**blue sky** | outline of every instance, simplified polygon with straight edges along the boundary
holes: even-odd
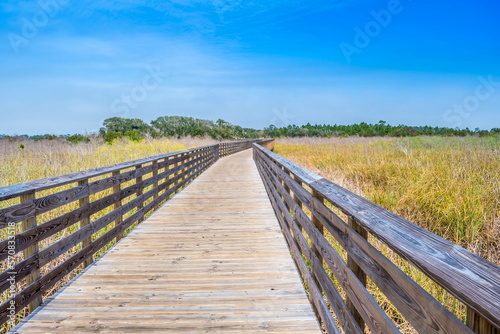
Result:
[[[94,1],[45,0],[37,1],[7,0],[0,3],[0,115],[0,133],[10,134],[79,133],[98,130],[104,119],[116,116],[151,120],[163,115],[182,115],[215,120],[219,118],[247,127],[262,128],[271,124],[278,126],[311,123],[346,124],[384,120],[391,124],[425,125],[488,129],[500,126],[500,3],[496,1],[463,1],[397,0],[383,1],[341,0],[337,1],[189,0],[159,1],[150,0]]]

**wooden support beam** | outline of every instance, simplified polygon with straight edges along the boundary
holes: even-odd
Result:
[[[90,222],[90,217],[88,212],[80,222],[80,229],[89,224]],[[84,207],[89,204],[89,196],[88,196],[79,200],[79,206],[80,208]],[[91,244],[92,241],[90,236],[89,238],[84,239],[81,244],[82,249]],[[83,268],[85,268],[89,266],[93,261],[93,257],[91,255],[89,258],[85,260],[83,264]],[[88,180],[78,181],[78,186],[81,186],[88,185]]]
[[[154,160],[152,164],[153,166],[153,170],[152,177],[156,177],[157,176],[159,171],[158,170],[158,160]],[[159,183],[157,180],[153,185],[153,189],[154,189],[158,188],[159,184]],[[158,192],[153,196],[153,200],[157,198],[158,196]],[[158,204],[154,209],[155,211],[158,207]]]
[[[36,267],[32,271],[30,275],[26,279],[26,285],[28,286],[40,278],[39,262],[39,258],[37,256]],[[33,228],[37,227],[37,221],[36,216],[23,221],[22,222],[22,231],[26,231]],[[39,253],[39,247],[38,242],[27,248],[23,251],[24,258],[26,259],[35,254]],[[34,311],[42,302],[42,295],[38,296],[28,305],[30,313]],[[35,199],[35,192],[33,192],[28,194],[20,196],[20,202],[22,203],[36,200]]]
[[[367,278],[366,274],[358,265],[348,254],[347,261],[347,265],[363,285],[366,287],[367,283]],[[352,315],[359,326],[363,330],[365,327],[365,323],[360,314],[349,298],[347,298],[347,305]],[[348,217],[348,225],[362,237],[362,238],[367,239],[368,237],[368,232],[351,217]]]
[[[500,334],[500,329],[498,329],[494,326],[487,320],[483,317],[475,312],[474,310],[467,306],[466,325],[474,331],[474,333],[481,334]]]
[[[123,217],[121,216],[120,215],[115,221],[114,225],[115,227],[121,224],[122,222]],[[114,210],[118,210],[121,206],[122,205],[122,201],[120,200],[115,203],[114,204]],[[112,188],[114,194],[120,191],[121,189],[121,185],[119,184],[115,186]],[[121,232],[120,235],[119,233],[115,239],[115,242],[117,242],[122,238],[123,234]],[[112,173],[113,176],[116,176],[120,174],[120,171],[117,171]]]
[[[144,177],[140,176],[139,177],[135,179],[135,183],[137,184],[142,182]],[[139,197],[143,195],[143,187],[141,187],[136,196]],[[139,210],[143,208],[144,207],[144,203],[142,203],[138,205],[137,210]],[[142,165],[139,165],[134,168],[137,170],[138,170],[142,168]],[[142,222],[144,219],[143,217],[138,220],[138,223]]]
[[[293,197],[294,201],[296,202],[301,209],[303,209],[303,205],[298,196],[294,192]],[[292,174],[294,180],[301,186],[302,186],[302,183],[298,177]],[[303,230],[302,226],[299,225],[299,228],[302,233],[303,231]]]

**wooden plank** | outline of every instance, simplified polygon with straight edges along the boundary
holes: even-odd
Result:
[[[158,160],[156,160],[152,162],[153,168],[153,172],[152,177],[155,178],[157,177],[158,173],[159,166],[158,165]],[[159,184],[158,180],[153,183],[153,189],[157,188]],[[158,196],[158,191],[153,197],[153,199],[156,199]],[[158,207],[154,208],[157,209],[157,208]]]
[[[324,237],[317,229],[313,222],[310,219],[298,206],[289,195],[285,192],[284,188],[265,163],[263,168],[279,193],[289,205],[292,209],[294,217],[302,226],[308,235],[312,243],[320,253],[326,263],[349,298],[353,302],[365,321],[370,330],[374,333],[399,333],[399,331],[362,284]]]
[[[91,223],[84,226],[75,232],[62,239],[60,239],[44,249],[16,264],[14,270],[16,273],[16,283],[29,275],[35,267],[42,267],[86,239],[90,238],[94,234],[114,221],[117,227],[116,220],[131,210],[139,206],[147,199],[153,196],[157,191],[155,188],[146,193],[130,201]],[[10,269],[0,273],[0,291],[4,291],[9,288],[9,283],[6,278],[10,276]],[[157,199],[154,203],[158,203],[173,192],[167,192],[166,196]],[[168,187],[168,182],[159,186],[162,187]],[[197,168],[194,165],[190,170]]]
[[[253,146],[263,154],[268,156],[280,166],[284,166],[298,176],[300,180],[323,196],[327,200],[347,215],[352,217],[371,234],[380,240],[402,257],[420,270],[461,301],[498,328],[500,328],[500,284],[500,267],[434,234],[331,182],[278,155],[259,146]]]
[[[311,185],[331,202],[339,206],[343,212],[351,216],[370,233],[386,244],[399,255],[408,261],[437,283],[489,321],[500,328],[500,283],[500,267],[402,218],[326,180],[322,180]]]
[[[84,227],[85,226],[90,224],[90,217],[91,216],[87,215],[80,221],[80,229]],[[89,196],[88,196],[79,200],[79,206],[82,207],[87,207],[89,204]],[[81,244],[83,249],[91,243],[91,237],[87,237],[89,238],[84,239]],[[84,268],[90,265],[93,261],[92,256],[84,261],[83,266]],[[79,186],[83,186],[88,185],[88,180],[83,180],[85,181],[79,181]]]
[[[360,266],[356,262],[348,251],[347,258],[347,265],[365,288],[367,284],[367,278],[366,274]],[[353,302],[348,297],[346,302],[349,309],[354,318],[361,328],[365,328],[365,323],[360,314],[357,310]],[[367,231],[358,224],[350,217],[348,217],[348,225],[351,229],[359,234],[361,238],[367,239],[368,235]],[[317,223],[321,224],[318,218],[314,217]]]
[[[134,219],[155,208],[154,201],[166,199],[178,188],[190,184],[131,232],[62,291],[15,329],[21,333],[83,333],[99,331],[111,333],[143,332],[194,333],[213,331],[232,333],[254,333],[258,331],[273,333],[322,333],[294,264],[259,175],[248,151],[239,153],[213,163],[218,158],[218,151],[214,152],[168,181],[178,183],[146,205]],[[37,291],[34,287],[23,292],[19,306]],[[62,269],[48,277],[43,289],[63,274]],[[72,257],[69,263],[73,266],[89,253]],[[193,206],[200,198],[205,198],[204,202]],[[227,180],[223,187],[217,188],[222,180]],[[0,319],[4,312],[3,304],[0,308]],[[232,208],[237,208],[240,213],[234,215]],[[190,205],[191,209],[186,216],[186,208]],[[107,234],[108,241],[115,235]],[[208,166],[212,167],[198,177]],[[221,205],[209,205],[216,202]]]
[[[467,308],[466,323],[469,328],[475,333],[482,334],[496,334],[500,333],[500,329],[495,328],[494,326],[485,319],[476,313],[470,308]]]
[[[282,208],[281,214],[277,214],[278,221],[280,222],[284,236],[290,248],[292,255],[301,275],[307,286],[310,296],[310,298],[325,328],[327,333],[340,333],[330,312],[325,302],[322,297],[321,292],[311,273],[308,269],[306,264],[303,259],[300,251],[283,218],[291,215],[286,208]],[[271,201],[276,208],[278,203],[283,204],[280,197],[270,188],[271,197]],[[270,187],[269,184],[266,186]]]
[[[470,331],[461,321],[417,284],[367,241],[337,216],[321,202],[314,199],[312,209],[316,216],[328,231],[344,248],[360,267],[371,279],[398,310],[413,326],[418,332],[437,333],[455,333],[459,332],[470,333]]]
[[[143,195],[144,184],[143,183],[143,178],[142,176],[138,176],[140,177],[136,178],[136,184],[141,184],[141,185],[138,192],[136,193],[137,197],[139,197]],[[144,205],[142,201],[138,206],[137,208],[140,209],[142,209]],[[139,223],[143,221],[143,218],[142,218],[138,220],[138,224]],[[141,166],[137,166],[134,168],[139,169],[141,168]]]
[[[88,216],[89,211],[89,207],[88,205],[74,210],[41,224],[34,228],[22,232],[16,236],[16,244],[15,251],[19,252],[36,243],[43,240],[64,229],[73,225]],[[0,262],[8,258],[8,239],[0,242]]]
[[[30,197],[33,193],[25,195],[20,199],[21,203],[10,207],[8,207],[0,210],[0,229],[7,228],[9,223],[18,223],[22,221],[31,219],[35,217],[35,203],[34,199],[25,201],[25,199]]]
[[[40,277],[39,264],[37,260],[32,269],[26,279],[26,284],[29,285],[37,281]],[[24,258],[27,258],[33,256],[37,257],[38,251],[38,243],[34,243],[33,245],[27,248],[23,252]],[[22,222],[22,230],[26,230],[36,228],[37,224],[36,217],[32,217]],[[34,310],[41,304],[42,300],[41,296],[36,297],[28,304],[30,313]],[[26,202],[31,202],[35,201],[35,192],[26,195],[22,195],[20,198],[21,203]],[[9,283],[6,278],[4,281]],[[13,271],[9,269],[9,273]]]
[[[102,175],[120,171],[124,169],[134,168],[137,165],[150,163],[155,160],[165,159],[171,157],[177,156],[180,154],[189,154],[194,151],[207,150],[217,144],[215,144],[205,146],[192,149],[164,154],[117,164],[68,174],[24,183],[0,188],[0,201],[6,200],[11,198],[18,197],[32,191],[40,191],[73,183],[80,181],[97,177]]]
[[[129,217],[120,225],[116,226],[85,248],[70,257],[61,264],[42,277],[26,287],[14,297],[0,305],[0,322],[3,323],[7,320],[9,311],[8,310],[11,300],[15,300],[16,310],[20,310],[29,304],[41,299],[42,294],[49,289],[70,272],[76,268],[88,258],[110,241],[139,219],[143,211],[137,211],[135,214]]]
[[[290,229],[293,233],[293,237],[300,248],[301,253],[305,255],[308,262],[311,267],[311,271],[316,273],[316,280],[319,284],[327,299],[335,313],[338,320],[343,328],[345,333],[363,333],[349,311],[342,298],[333,284],[319,259],[309,246],[299,227],[285,208],[270,180],[265,174],[260,163],[257,160],[257,165],[262,172],[263,178],[267,189],[269,189],[270,196],[278,218],[283,216],[287,225],[285,229]]]
[[[113,206],[114,210],[119,210],[122,205],[121,197],[119,200],[115,201]],[[120,184],[113,186],[113,194],[117,195],[121,190],[121,184]],[[114,222],[115,227],[121,224],[123,219],[123,215],[120,215]],[[123,235],[118,235],[115,240],[116,243],[121,240],[122,236]],[[120,174],[120,170],[112,173],[112,175],[116,177]],[[137,187],[137,183],[136,181],[136,185]]]
[[[18,252],[32,245],[36,240],[40,241],[60,231],[65,228],[69,227],[81,220],[86,216],[94,214],[104,209],[109,206],[114,204],[115,208],[121,206],[118,204],[123,199],[137,192],[141,184],[132,185],[124,189],[120,190],[120,184],[131,179],[128,175],[124,180],[120,174],[115,173],[114,180],[117,180],[113,189],[114,193],[98,200],[48,221],[37,226],[37,227],[21,233],[16,240],[16,251]],[[7,249],[8,241],[6,240],[0,242],[0,260],[4,260],[7,256]],[[169,176],[170,172],[165,172],[156,176],[155,179]],[[22,204],[26,207],[30,206],[34,208],[33,201]],[[147,186],[155,181],[149,179],[142,183]],[[90,193],[91,191],[92,187],[88,187]]]

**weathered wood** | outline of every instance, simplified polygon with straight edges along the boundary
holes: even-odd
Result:
[[[335,313],[345,333],[363,333],[349,311],[342,298],[334,286],[328,275],[324,269],[322,264],[309,246],[299,227],[285,208],[278,195],[269,178],[265,176],[265,172],[261,172],[266,188],[267,189],[278,218],[283,216],[287,224],[286,228],[292,231],[296,242],[299,246],[302,254],[304,254],[311,268],[311,271],[315,273],[322,290]],[[262,169],[261,163],[257,162],[260,172]]]
[[[310,216],[310,218],[316,229],[320,234],[324,236],[324,230],[323,226],[319,221],[314,215],[311,211]],[[313,244],[311,248],[313,252],[318,259],[321,265],[322,267],[324,263],[321,253],[317,248],[316,245]],[[323,202],[323,198],[313,190],[312,197],[313,197]],[[303,212],[302,207],[299,207],[297,203],[295,201],[296,205],[297,206],[294,206]],[[317,273],[313,272],[313,276],[316,280],[316,274]],[[360,327],[363,329],[364,328],[360,323]]]
[[[9,223],[18,223],[22,221],[31,219],[35,217],[35,200],[24,201],[23,199],[29,198],[34,192],[33,193],[25,195],[21,198],[21,202],[20,204],[5,208],[0,210],[0,229],[7,228]]]
[[[468,307],[467,309],[466,322],[467,326],[472,329],[473,332],[479,334],[500,334],[500,329],[494,327],[491,323]]]
[[[350,269],[363,285],[366,286],[367,284],[367,277],[365,272],[360,268],[356,262],[348,252],[347,257],[347,264]],[[364,321],[354,305],[348,297],[346,301],[348,307],[355,320],[359,324],[360,328],[364,329],[365,325]],[[351,229],[359,234],[362,238],[367,239],[368,235],[367,231],[358,224],[350,217],[348,217],[348,224]],[[317,218],[315,218],[317,223],[321,224]]]
[[[57,241],[33,255],[16,264],[14,270],[16,273],[16,283],[29,275],[34,270],[32,269],[42,267],[52,261],[94,234],[114,221],[119,215],[119,217],[136,207],[143,202],[143,198],[137,198],[122,206],[118,209],[84,226],[75,232]],[[2,292],[9,288],[9,282],[6,280],[9,275],[9,270],[0,273],[0,291]],[[151,197],[152,193],[147,195]]]
[[[33,227],[23,224],[24,230],[16,237],[16,252],[24,251],[25,259],[15,265],[17,282],[34,274],[41,267],[49,263],[79,244],[82,244],[82,250],[91,248],[95,249],[82,260],[86,266],[92,261],[92,255],[99,250],[91,238],[94,234],[114,221],[115,225],[114,236],[120,238],[119,231],[124,232],[125,222],[122,215],[135,208],[139,210],[125,221],[129,223],[132,216],[135,220],[132,224],[143,220],[144,215],[154,210],[164,201],[183,188],[219,159],[219,144],[202,147],[133,161],[45,179],[28,182],[24,184],[0,188],[0,200],[8,199],[77,182],[78,186],[31,200],[0,210],[0,228],[6,227],[8,223],[34,220],[36,223],[36,215],[48,212],[73,202],[77,201],[80,207]],[[22,296],[18,294],[15,298],[22,301],[18,308],[40,299],[44,289],[30,290],[34,283],[41,281],[50,282],[46,289],[56,283],[53,279],[74,269],[75,262],[62,262],[59,267],[62,271],[51,277],[53,271],[41,277],[26,288],[30,292],[28,296]],[[32,255],[25,255],[41,241],[73,225],[80,222],[80,228],[75,232]],[[231,150],[227,153],[233,153],[248,147],[259,140],[251,140],[231,145]],[[112,212],[90,223],[90,217],[111,205],[115,208]],[[114,193],[89,203],[89,196],[109,189]],[[0,244],[0,259],[7,259],[8,243],[4,239]],[[7,287],[5,272],[0,274],[1,281],[0,288],[3,292]],[[87,180],[110,173],[113,175],[91,182]],[[138,196],[123,205],[121,201],[134,194]],[[135,184],[122,189],[122,184],[135,179]],[[152,186],[151,190],[144,193],[144,188]],[[131,171],[121,172],[123,169],[135,168]],[[175,163],[177,167],[167,169],[170,165]],[[146,206],[145,202],[152,197],[152,199]],[[152,174],[145,180],[144,175]],[[175,182],[171,189],[167,188]]]
[[[300,209],[291,196],[286,193],[284,188],[265,163],[262,168],[269,171],[267,174],[282,198],[292,207],[295,220],[299,222],[308,235],[312,243],[320,253],[326,263],[347,295],[355,305],[370,329],[374,333],[399,333],[399,331],[358,279],[324,237],[317,229],[310,218]]]
[[[143,332],[190,333],[204,332],[208,328],[235,333],[254,333],[258,331],[305,334],[321,332],[270,205],[251,159],[238,157],[223,159],[141,224],[101,258],[97,264],[89,268],[39,311],[21,324],[16,330],[23,333],[79,333],[100,330],[112,333]],[[213,163],[217,156],[208,156],[185,171],[188,177],[178,182],[186,184]],[[69,266],[58,272],[51,272],[52,277],[42,289],[72,270]],[[136,219],[154,207],[155,203],[149,202]],[[75,266],[79,258],[87,256],[91,252],[73,257],[69,262]],[[30,297],[37,289],[23,291],[23,296]],[[5,314],[5,304],[0,307],[0,316]],[[229,174],[232,181],[222,184]],[[186,207],[192,207],[187,215]],[[108,235],[108,240],[112,240],[113,235]],[[169,194],[163,193],[157,199]],[[17,302],[27,301],[25,297]],[[228,172],[227,166],[234,167]],[[121,279],[116,279],[118,271]]]
[[[418,332],[433,333],[471,333],[458,318],[431,296],[374,247],[363,237],[356,232],[320,201],[313,199],[312,208],[315,215],[329,232],[347,252],[385,295]]]
[[[119,184],[113,187],[113,194],[117,194],[120,193],[121,189],[121,185]],[[121,199],[120,199],[116,201],[113,206],[115,211],[121,207],[122,203]],[[115,227],[120,225],[122,222],[122,216],[120,215],[115,221],[114,223]],[[122,235],[118,235],[115,240],[116,244],[122,237]],[[118,171],[112,173],[113,176],[117,176],[121,173]]]
[[[302,210],[303,206],[302,203],[299,198],[295,192],[293,192],[293,197],[294,201],[301,207]],[[302,186],[302,182],[294,175],[293,174],[293,179],[296,181],[299,186]],[[299,229],[301,233],[303,232],[301,227],[299,227]],[[268,147],[265,148],[269,149]]]
[[[116,226],[82,250],[67,259],[60,265],[55,268],[33,283],[29,285],[15,296],[4,303],[0,305],[0,322],[3,323],[7,320],[8,312],[8,308],[11,300],[15,300],[16,310],[19,310],[39,299],[45,291],[49,289],[70,272],[75,269],[89,257],[91,256],[101,248],[135,222],[143,212],[138,210],[135,214],[129,217],[124,221],[120,225]]]
[[[411,263],[461,301],[472,308],[491,322],[500,326],[500,284],[500,267],[390,212],[326,180],[316,181],[312,186],[335,204],[342,204],[341,210],[352,217],[370,233],[387,245],[399,255]]]
[[[37,281],[40,277],[40,267],[39,262],[37,258],[33,267],[26,279],[26,284],[29,285]],[[23,251],[24,259],[32,256],[36,257],[39,251],[39,247],[38,243],[34,243],[33,245],[27,248]],[[32,217],[22,222],[21,226],[23,231],[37,227],[37,222],[36,217]],[[28,304],[30,313],[37,308],[41,304],[42,300],[41,296],[36,297]],[[21,203],[30,202],[35,202],[35,192],[20,196]],[[8,270],[10,272],[14,270]],[[6,279],[3,281],[7,281]]]
[[[114,221],[118,216],[121,217],[126,213],[142,204],[145,200],[152,197],[157,191],[157,189],[152,189],[146,193],[122,205],[117,209],[80,229],[76,232],[58,241],[34,255],[27,258],[15,266],[16,276],[16,282],[31,274],[33,266],[43,266],[50,262],[95,233]],[[145,212],[149,211],[162,200],[167,199],[174,191],[183,186],[196,176],[195,172],[203,168],[205,164],[201,163],[193,166],[175,177],[178,182],[176,186],[160,196],[154,201],[148,204],[147,210],[138,209],[138,211]],[[4,291],[8,289],[9,285],[6,279],[9,275],[9,271],[4,271],[0,276],[0,291]],[[164,183],[160,187],[167,187],[170,183]],[[191,176],[184,178],[190,174]]]
[[[97,177],[102,175],[120,171],[126,169],[132,168],[138,165],[142,165],[150,163],[156,160],[163,160],[168,161],[168,158],[184,154],[190,156],[194,152],[201,152],[215,149],[218,144],[214,144],[177,152],[169,153],[117,164],[59,176],[14,185],[0,188],[0,201],[1,201],[13,198],[36,191],[40,191],[61,186],[80,181]],[[251,140],[247,143],[259,142],[261,140]]]
[[[17,197],[35,191],[40,191],[61,186],[80,181],[97,177],[102,175],[120,171],[126,169],[133,168],[138,165],[148,164],[156,160],[165,159],[183,154],[189,155],[193,152],[198,151],[203,151],[213,149],[217,143],[196,148],[175,152],[135,160],[116,164],[64,175],[28,182],[0,188],[0,201]],[[258,140],[254,140],[253,142],[258,142]]]
[[[272,205],[275,209],[277,217],[292,255],[302,277],[307,285],[311,301],[314,305],[319,318],[320,318],[328,333],[339,333],[334,321],[327,306],[324,301],[320,291],[312,275],[302,257],[301,252],[298,247],[296,241],[292,236],[285,220],[287,219],[293,221],[289,212],[282,201],[282,197],[277,192],[269,178],[265,176],[266,172],[261,164],[257,163]]]
[[[284,166],[306,184],[347,215],[352,217],[365,229],[375,237],[383,242],[403,258],[408,261],[458,299],[500,329],[500,283],[500,267],[410,222],[327,180],[280,156],[257,145],[253,146],[274,161],[280,166]]]
[[[79,204],[80,208],[85,207],[89,205],[89,196],[87,196],[79,200]],[[80,229],[90,223],[90,217],[91,216],[87,215],[80,221]],[[89,245],[91,242],[91,237],[84,239],[81,244],[82,248],[82,249]],[[92,256],[84,261],[83,266],[84,268],[88,266],[92,263]],[[87,185],[88,185],[88,180],[83,180],[85,181],[79,181],[78,185],[83,187]]]
[[[28,247],[33,245],[38,242],[43,240],[62,230],[71,226],[88,216],[89,210],[89,205],[76,209],[39,225],[34,228],[24,231],[17,235],[16,240],[16,245],[15,249],[16,253],[22,251]],[[0,244],[0,262],[8,258],[8,239],[1,241]]]
[[[154,160],[152,164],[153,166],[153,170],[152,177],[155,178],[157,177],[159,168],[158,167],[158,160]],[[159,184],[158,180],[153,183],[153,189],[157,188]],[[155,199],[158,197],[158,193],[155,193],[154,197],[153,195],[153,199]],[[157,209],[157,208],[158,207],[154,208]]]
[[[138,192],[136,194],[137,197],[139,197],[144,194],[143,193],[144,185],[142,181],[143,181],[143,177],[141,176],[140,176],[135,180],[136,184],[141,184],[141,185]],[[138,206],[137,208],[140,209],[142,209],[144,205],[142,201]],[[143,218],[142,218],[138,220],[138,224],[139,223],[143,221]],[[143,166],[137,166],[134,168],[139,169]]]

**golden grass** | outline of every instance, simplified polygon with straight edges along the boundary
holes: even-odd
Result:
[[[357,138],[335,139],[317,139],[311,138],[278,140],[275,152],[417,224],[497,264],[499,260],[500,216],[500,137],[478,138],[474,137],[458,138],[417,137],[400,139],[373,139]],[[414,280],[461,319],[465,320],[465,307],[453,297],[408,263],[395,254],[375,238],[369,237],[371,242]],[[369,291],[404,333],[415,332],[373,283],[369,282]],[[345,253],[330,235],[329,239],[334,247],[345,259]]]

